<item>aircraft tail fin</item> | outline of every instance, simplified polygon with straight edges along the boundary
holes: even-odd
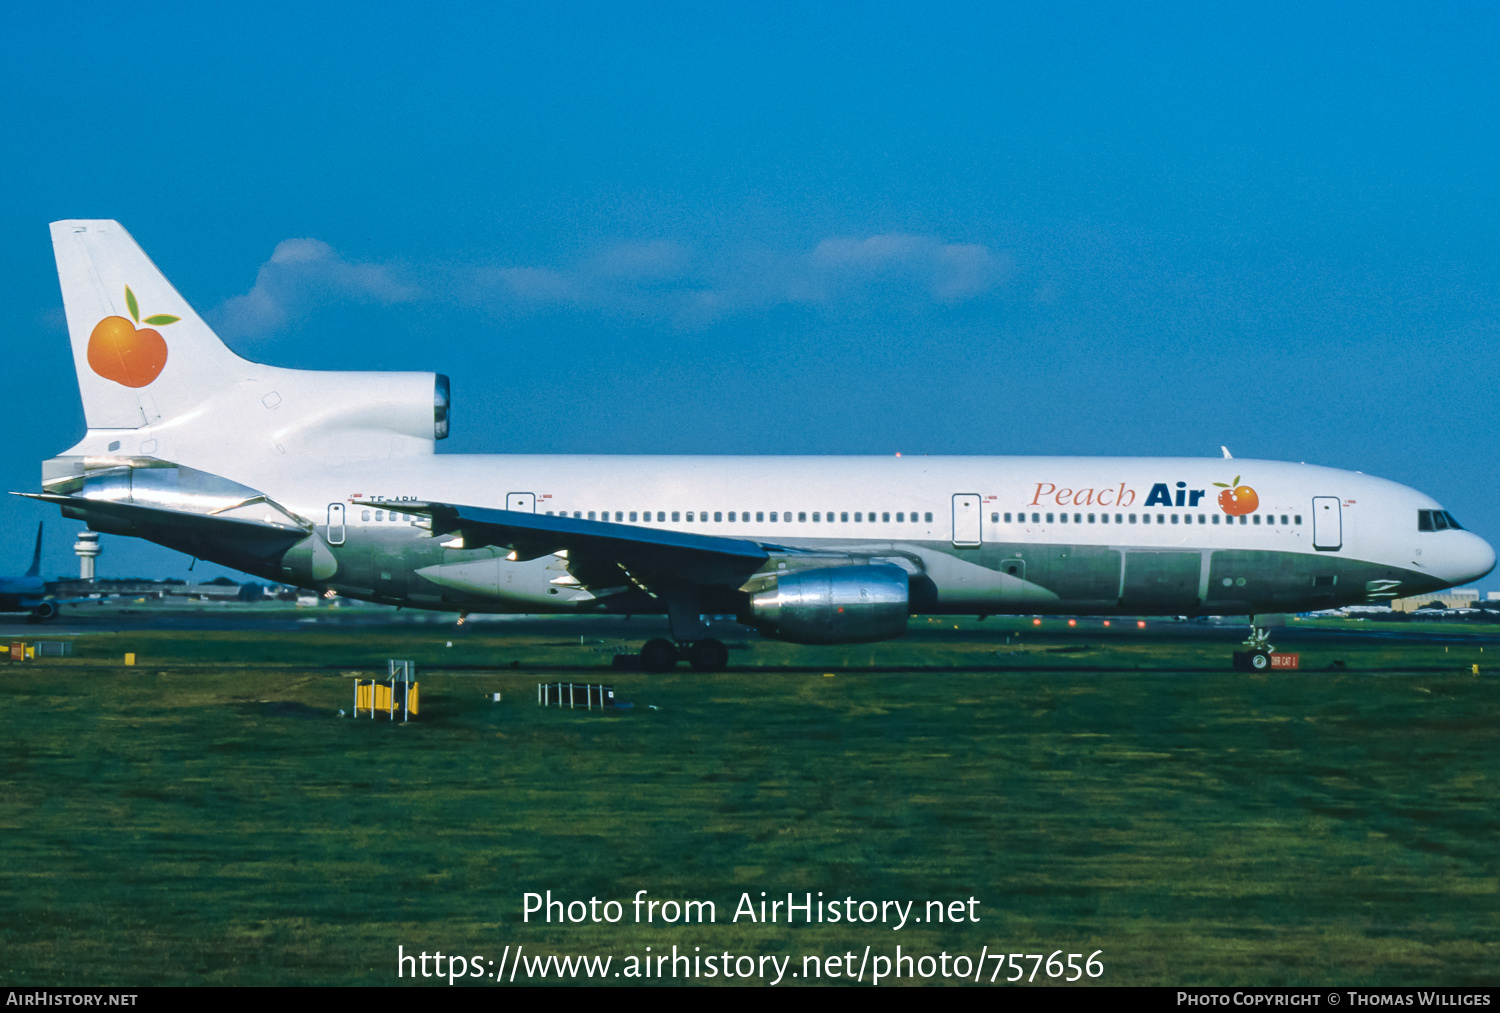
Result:
[[[40,568],[43,537],[43,528],[44,522],[39,522],[35,546],[32,560],[30,566],[25,575],[29,577],[36,577],[40,575]]]
[[[251,463],[314,459],[324,463],[428,454],[447,433],[448,379],[434,373],[297,370],[256,363],[235,355],[186,301],[119,223],[111,220],[68,220],[51,223],[51,233],[88,435],[56,465],[44,466],[44,487],[79,473],[88,457],[156,458],[226,476],[246,473]]]
[[[52,223],[51,233],[73,354],[87,424],[90,429],[137,429],[174,416],[246,378],[258,367],[234,354],[176,290],[123,227],[112,220],[69,220]]]

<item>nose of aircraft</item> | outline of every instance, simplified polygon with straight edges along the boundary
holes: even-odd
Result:
[[[1439,564],[1432,571],[1454,585],[1461,585],[1481,579],[1494,569],[1496,562],[1495,550],[1486,540],[1468,531],[1452,532],[1461,537],[1450,540]]]

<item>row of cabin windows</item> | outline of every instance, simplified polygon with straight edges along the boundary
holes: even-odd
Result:
[[[389,521],[416,521],[420,518],[416,515],[406,514],[391,510],[389,514]],[[383,522],[387,520],[386,511],[382,510],[374,510],[373,515],[374,522]],[[372,521],[372,511],[367,509],[361,511],[361,521],[368,522]]]
[[[1194,515],[1199,525],[1211,523],[1216,525],[1221,523],[1220,515],[1157,513],[1155,523],[1164,524],[1194,523]],[[1111,523],[1111,514],[1075,513],[1071,515],[1071,523]],[[1153,523],[1151,514],[1134,514],[1118,514],[1113,514],[1113,524]],[[1030,523],[1041,523],[1044,515],[1046,523],[1070,523],[1070,514],[1031,513]],[[1279,515],[1279,526],[1300,526],[1303,522],[1302,515]],[[1250,524],[1259,525],[1263,523],[1261,514],[1257,513],[1250,515],[1240,515],[1238,521],[1242,525]],[[1013,523],[1013,513],[991,512],[992,523],[1008,523]],[[1265,526],[1277,526],[1277,515],[1266,513],[1264,521]],[[1014,518],[1016,523],[1027,523],[1027,513],[1015,513]],[[1226,516],[1223,523],[1234,524],[1235,518]]]
[[[794,511],[755,511],[753,517],[756,523],[793,523]],[[652,523],[652,511],[614,511],[613,520],[617,522],[642,523]],[[914,511],[909,513],[903,511],[894,513],[895,523],[932,523],[933,515],[930,511],[922,515]],[[573,511],[571,516],[580,519],[611,521],[611,512]],[[851,523],[851,513],[846,511],[828,511],[826,515],[826,523]],[[751,511],[729,511],[726,518],[728,523],[750,523],[752,518]],[[686,522],[708,523],[711,516],[708,511],[685,511]],[[877,521],[877,512],[856,511],[852,513],[853,523],[872,523]],[[726,514],[720,510],[712,513],[712,522],[724,524]],[[812,523],[824,523],[825,513],[815,511],[810,514]],[[795,513],[795,523],[806,523],[809,519],[809,513],[800,511]],[[667,522],[668,511],[655,511],[655,522]],[[878,512],[879,521],[886,523],[892,522],[892,512]],[[683,522],[682,511],[671,511],[670,522]],[[568,516],[568,511],[560,511],[561,516]],[[554,511],[547,511],[548,516],[554,515]]]
[[[1462,528],[1447,512],[1421,510],[1417,527],[1422,531]],[[794,512],[787,511],[754,512],[755,522],[792,522]],[[1047,523],[1069,523],[1069,513],[1031,513],[1031,523],[1041,523],[1044,515]],[[1072,523],[1111,523],[1111,514],[1071,514]],[[1181,524],[1179,517],[1186,517],[1186,523],[1192,524],[1194,515],[1173,514],[1155,514],[1157,524]],[[852,514],[854,523],[876,522],[878,513],[857,511]],[[749,523],[752,513],[731,511],[726,515],[730,523]],[[638,512],[614,511],[615,522],[638,522]],[[991,523],[1013,523],[1013,513],[991,512]],[[1113,514],[1115,524],[1138,523],[1138,514]],[[389,521],[416,521],[417,516],[390,510]],[[1239,524],[1262,524],[1262,515],[1257,514],[1239,516]],[[925,522],[916,511],[910,513],[910,523],[932,523],[933,513],[925,512]],[[596,517],[596,511],[587,511],[586,519],[610,521],[610,511],[602,511],[602,517]],[[373,520],[380,523],[386,520],[386,511],[374,510]],[[837,512],[838,523],[850,523],[850,512]],[[639,512],[640,522],[651,523],[652,511]],[[895,512],[895,523],[907,523],[906,512]],[[812,523],[822,523],[823,512],[815,511],[811,513]],[[1266,514],[1264,523],[1268,526],[1276,525],[1277,515]],[[667,522],[667,511],[656,511],[655,516],[657,522]],[[361,521],[369,522],[373,519],[371,510],[362,510]],[[1209,515],[1197,514],[1197,521],[1199,525],[1210,523]],[[671,522],[682,522],[681,511],[671,511]],[[709,511],[697,511],[699,522],[708,522]],[[796,522],[807,523],[807,512],[796,512]],[[891,523],[891,512],[880,512],[880,522]],[[1139,523],[1152,524],[1151,514],[1140,514]],[[725,513],[713,512],[713,522],[723,523]],[[1293,515],[1290,523],[1299,527],[1302,523],[1302,515]],[[1015,522],[1026,523],[1026,513],[1016,513]],[[686,522],[695,522],[695,511],[686,511]],[[1288,515],[1280,515],[1280,526],[1289,525]],[[827,523],[835,523],[835,512],[827,512]],[[572,517],[583,519],[584,511],[574,511]],[[1211,515],[1213,524],[1220,524],[1220,515]],[[1230,516],[1224,523],[1234,524],[1234,519]]]

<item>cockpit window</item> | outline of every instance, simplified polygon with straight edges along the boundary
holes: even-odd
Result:
[[[1418,531],[1438,531],[1450,529],[1464,530],[1449,512],[1440,510],[1418,510]]]

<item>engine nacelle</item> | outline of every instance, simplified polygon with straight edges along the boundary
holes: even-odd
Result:
[[[909,612],[909,581],[907,571],[890,563],[809,569],[777,574],[775,586],[752,595],[744,621],[769,638],[800,644],[820,645],[870,642],[897,638],[905,634]]]

